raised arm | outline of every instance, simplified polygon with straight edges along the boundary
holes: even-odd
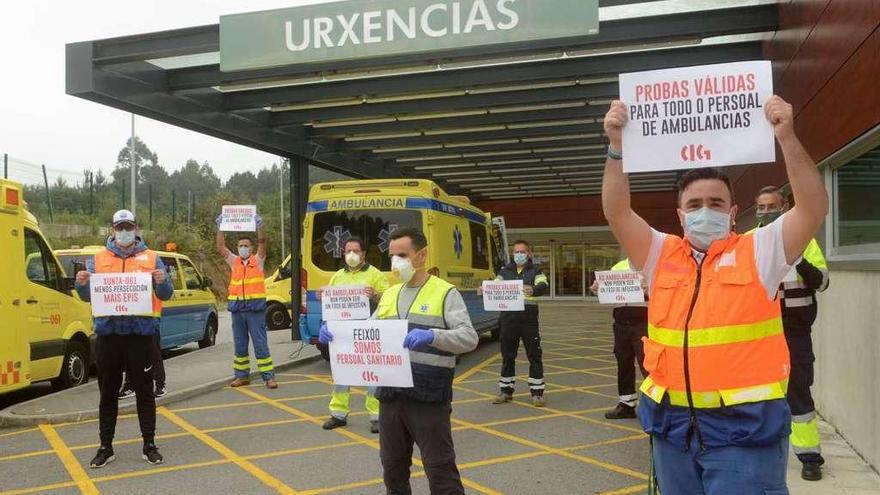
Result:
[[[791,188],[796,206],[786,213],[783,227],[783,240],[787,262],[792,265],[801,255],[820,227],[827,213],[829,204],[827,192],[814,162],[796,136],[793,125],[793,113],[792,106],[775,94],[765,105],[765,115],[773,126],[775,135],[782,151]]]
[[[609,138],[611,151],[606,161],[602,187],[602,203],[604,215],[613,233],[620,243],[622,250],[628,254],[630,259],[636,267],[643,268],[649,255],[652,238],[652,228],[631,208],[630,191],[628,177],[623,173],[622,160],[610,157],[614,154],[622,155],[622,130],[628,121],[626,105],[622,101],[614,100],[604,119],[604,129]]]
[[[216,242],[216,248],[220,255],[225,259],[227,259],[232,255],[231,251],[227,248],[225,238],[225,234],[220,228],[223,216],[221,213],[216,220],[217,227]]]
[[[266,240],[265,233],[263,229],[263,223],[262,218],[258,215],[256,215],[256,223],[258,244],[257,257],[261,260],[265,261],[266,257]]]

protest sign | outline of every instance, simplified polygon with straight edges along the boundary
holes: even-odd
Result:
[[[523,284],[522,280],[512,280],[510,281],[483,281],[482,285],[484,305],[485,311],[524,311],[524,301]]]
[[[645,303],[644,293],[641,284],[641,276],[640,272],[630,271],[597,271],[595,273],[598,284],[598,295],[600,304]]]
[[[629,120],[623,131],[623,168],[625,173],[725,166],[742,164],[776,162],[773,128],[764,115],[764,104],[773,94],[771,66],[770,61],[751,61],[621,74],[619,78],[621,100],[626,104]]]
[[[152,316],[152,272],[140,272],[138,273],[109,273],[91,274],[90,279],[91,307],[93,316]]]
[[[327,321],[354,320],[364,320],[370,317],[370,308],[369,299],[366,294],[366,287],[362,286],[338,286],[336,287],[328,287],[322,290],[321,298],[322,308],[322,320]]]
[[[222,221],[220,227],[220,231],[243,232],[252,232],[256,231],[256,205],[224,205],[222,208]]]
[[[413,386],[412,370],[410,366],[409,351],[403,347],[403,342],[408,330],[407,320],[353,320],[351,321],[331,321],[326,324],[334,337],[329,346],[331,369],[334,383],[338,385],[361,386],[384,386],[409,388]]]

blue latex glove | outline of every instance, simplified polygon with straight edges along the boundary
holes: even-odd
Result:
[[[323,323],[320,328],[319,333],[319,337],[318,339],[321,344],[329,344],[333,339],[333,334],[329,330],[326,324],[327,323]]]
[[[432,343],[434,339],[434,335],[432,331],[427,329],[414,328],[407,334],[404,340],[403,345],[404,348],[415,350],[426,347]]]
[[[223,214],[221,213],[216,217],[215,222],[218,228],[220,227],[223,220]]]
[[[255,215],[255,225],[258,230],[262,228],[263,224],[263,220],[261,216],[259,215]]]

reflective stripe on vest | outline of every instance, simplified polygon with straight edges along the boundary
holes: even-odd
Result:
[[[651,376],[642,383],[641,391],[659,403],[667,393],[673,405],[688,406],[684,361],[685,351],[688,356],[691,395],[696,408],[716,407],[778,399],[785,397],[790,369],[788,349],[783,333],[780,305],[768,297],[758,275],[754,259],[754,239],[751,235],[739,236],[734,234],[727,240],[714,243],[704,260],[697,289],[698,269],[690,246],[686,241],[674,236],[667,236],[658,261],[649,303],[649,336],[645,338],[645,366]]]
[[[236,257],[233,267],[230,282],[228,289],[228,301],[266,299],[265,278],[263,271],[256,260],[255,256],[250,256],[246,262],[240,257]]]
[[[419,290],[406,315],[398,315],[398,303],[403,284],[396,285],[388,289],[381,298],[376,314],[379,319],[398,319],[405,318],[408,322],[409,328],[448,329],[444,316],[445,301],[448,293],[455,287],[437,277],[431,276]],[[412,363],[416,363],[443,368],[454,368],[456,363],[455,355],[429,346],[421,351],[410,351],[410,359]]]
[[[157,252],[150,250],[146,250],[124,259],[117,256],[106,248],[95,254],[94,263],[95,273],[122,273],[145,272],[152,272],[156,270],[157,258]],[[162,301],[156,297],[155,292],[152,290],[152,314],[147,317],[157,318],[161,317],[162,307]]]

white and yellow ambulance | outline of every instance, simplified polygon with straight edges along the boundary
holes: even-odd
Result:
[[[67,277],[42,233],[36,219],[26,208],[21,184],[0,178],[0,250],[3,254],[3,261],[0,265],[0,320],[2,327],[0,334],[0,394],[23,388],[35,382],[50,380],[56,389],[79,385],[88,381],[92,352],[92,324],[90,306],[79,299],[73,287],[73,279]]]

